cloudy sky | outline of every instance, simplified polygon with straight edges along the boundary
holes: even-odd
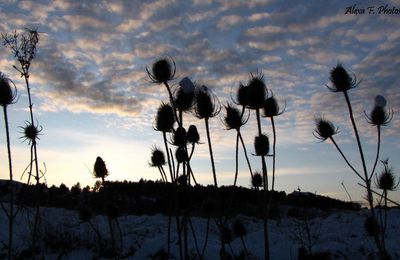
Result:
[[[160,103],[169,99],[164,86],[151,83],[145,72],[155,60],[169,55],[176,63],[176,84],[185,76],[212,89],[222,104],[229,101],[240,83],[247,83],[250,73],[263,72],[268,87],[286,108],[286,112],[275,119],[277,127],[277,188],[289,192],[298,188],[344,199],[348,198],[340,184],[343,180],[354,200],[361,200],[364,195],[357,178],[346,166],[332,144],[328,142],[321,143],[312,136],[315,115],[321,115],[335,123],[340,131],[336,139],[356,168],[361,170],[360,159],[349,122],[343,94],[328,92],[329,71],[340,62],[362,82],[358,87],[350,92],[367,160],[367,167],[371,170],[376,148],[376,129],[366,123],[364,112],[368,113],[373,107],[375,94],[384,95],[395,114],[390,125],[383,128],[382,159],[389,157],[396,174],[400,176],[400,121],[398,115],[400,104],[399,80],[400,60],[400,14],[388,14],[384,9],[400,8],[398,1],[364,2],[354,7],[365,10],[364,14],[346,13],[347,8],[354,5],[355,1],[215,1],[211,0],[175,1],[171,0],[149,1],[17,1],[7,0],[0,3],[0,32],[5,33],[26,28],[38,28],[40,35],[37,55],[30,68],[35,118],[43,128],[38,150],[40,162],[47,165],[46,179],[49,185],[64,183],[70,186],[79,181],[83,185],[92,185],[95,181],[90,172],[96,157],[100,156],[105,160],[110,171],[109,180],[121,180],[158,179],[160,173],[148,165],[152,145],[162,146],[162,135],[152,129],[155,112]],[[18,74],[11,66],[15,63],[9,49],[2,47],[0,53],[0,69],[16,82],[19,95],[18,103],[9,108],[11,122],[13,158],[16,175],[20,176],[29,161],[29,145],[19,138],[24,121],[29,119],[25,86]],[[233,184],[235,132],[223,130],[223,110],[211,123],[219,184]],[[186,114],[184,121],[198,125],[203,144],[196,150],[193,167],[198,180],[204,185],[212,182],[203,121],[199,121],[190,114]],[[249,152],[253,152],[252,142],[257,130],[252,113],[249,122],[243,129]],[[1,153],[0,178],[7,178],[5,135],[0,139],[3,149]],[[250,179],[241,153],[239,184],[249,187]],[[268,119],[262,119],[263,131],[271,136],[271,126]],[[261,169],[258,158],[252,158],[253,169]],[[400,200],[399,191],[393,197]]]

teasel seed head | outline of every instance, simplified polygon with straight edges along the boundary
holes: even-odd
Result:
[[[188,161],[188,156],[186,151],[183,147],[179,147],[176,149],[175,156],[175,157],[178,163],[183,163]]]
[[[333,86],[332,87],[326,86],[333,92],[346,92],[351,89],[357,87],[360,82],[358,81],[357,80],[355,76],[351,77],[348,73],[343,67],[342,64],[338,64],[337,66],[333,68],[330,72],[330,80]]]
[[[338,133],[338,129],[336,128],[335,127],[331,121],[321,118],[323,117],[319,117],[315,119],[316,128],[313,133],[314,137],[322,141],[324,141],[329,138],[334,137],[332,136]]]
[[[247,91],[247,106],[251,109],[259,109],[263,108],[265,99],[266,99],[267,95],[267,89],[264,81],[264,77],[262,73],[260,72],[255,75],[251,74],[251,77],[248,84],[246,88],[247,88],[246,93]]]
[[[163,151],[157,147],[155,145],[152,150],[151,161],[150,166],[155,167],[159,167],[166,164],[165,156]]]
[[[384,167],[380,175],[376,177],[376,185],[379,189],[387,191],[392,191],[396,189],[398,187],[400,180],[396,182],[394,174],[392,169],[388,164],[388,159],[381,161],[383,163]]]
[[[17,96],[17,91],[15,86],[12,80],[8,78],[1,71],[0,74],[0,106],[6,107],[7,106],[16,102]]]
[[[174,78],[176,70],[176,65],[172,58],[168,57],[167,57],[160,59],[153,63],[151,70],[151,73],[147,67],[146,68],[147,73],[152,82],[157,83],[166,83]]]
[[[251,179],[251,183],[253,187],[258,188],[262,187],[263,183],[263,178],[261,173],[259,172],[254,172],[254,173]]]
[[[255,153],[256,156],[267,156],[269,152],[270,148],[270,145],[268,136],[264,134],[262,134],[260,135],[255,137],[254,141]]]
[[[264,111],[264,117],[274,117],[280,115],[284,113],[286,107],[283,109],[281,111],[277,100],[273,95],[270,97],[269,97],[265,100],[263,109]]]
[[[237,93],[237,103],[242,106],[246,107],[248,105],[248,101],[247,86],[246,86],[241,83],[240,84]]]
[[[173,109],[171,105],[170,104],[162,103],[158,109],[157,112],[154,129],[158,131],[165,132],[172,132],[175,121],[175,118]]]
[[[187,132],[187,139],[188,143],[194,144],[197,143],[198,145],[200,137],[196,126],[194,125],[190,125]]]
[[[391,110],[387,111],[385,107],[383,106],[379,106],[375,105],[373,109],[368,116],[364,111],[364,113],[365,115],[368,123],[374,126],[385,126],[388,124],[389,124],[393,117],[393,111]]]
[[[202,119],[208,119],[213,117],[217,115],[220,111],[220,106],[218,100],[210,91],[207,87],[203,85],[202,87],[197,89],[195,97],[196,102],[195,100],[196,105],[195,107],[195,111],[194,111],[197,118]]]
[[[99,156],[98,156],[95,161],[93,174],[95,178],[101,178],[102,180],[109,175],[109,173],[105,163],[103,159]]]
[[[38,142],[36,141],[40,139],[39,136],[39,134],[40,136],[43,129],[42,126],[38,126],[30,123],[31,122],[25,121],[25,126],[20,128],[24,129],[23,130],[22,134],[24,135],[20,138],[24,138],[24,141],[28,140],[28,144],[32,144]]]
[[[187,77],[185,77],[180,81],[179,86],[175,92],[175,98],[174,96],[175,104],[176,108],[180,111],[185,112],[190,111],[194,104],[195,91],[195,87],[192,81]]]
[[[186,131],[184,127],[178,127],[177,129],[173,131],[172,140],[172,144],[179,147],[183,147],[186,145],[187,141],[187,136]]]
[[[241,126],[245,125],[247,122],[247,120],[244,120],[242,116],[240,111],[236,108],[229,104],[228,103],[225,107],[226,111],[226,115],[223,122],[226,127],[227,130],[234,129],[239,130]]]

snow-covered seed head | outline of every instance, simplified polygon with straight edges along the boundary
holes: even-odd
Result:
[[[261,173],[257,172],[256,171],[253,175],[252,180],[251,178],[251,183],[254,188],[260,188],[263,184],[263,178]]]
[[[264,81],[264,77],[262,73],[259,73],[255,75],[251,74],[251,77],[248,84],[246,88],[247,88],[247,106],[251,109],[261,109],[267,96],[267,89]]]
[[[195,89],[195,86],[192,81],[188,77],[184,77],[179,83],[180,86],[183,92],[186,94],[194,93]]]
[[[393,111],[389,110],[388,112],[384,106],[375,106],[368,116],[366,113],[365,115],[367,120],[371,125],[378,126],[385,126],[388,124],[389,124],[393,117]]]
[[[158,60],[154,63],[153,63],[152,67],[151,72],[149,71],[147,67],[146,68],[147,73],[150,79],[155,83],[165,83],[175,78],[176,67],[175,63],[171,58],[167,57]]]
[[[262,134],[260,135],[255,137],[254,141],[255,155],[258,156],[267,156],[269,152],[270,148],[270,146],[269,139],[267,135]]]
[[[187,132],[187,139],[188,143],[194,144],[195,143],[199,143],[199,141],[200,137],[196,126],[194,125],[190,125]]]
[[[101,178],[102,180],[109,175],[109,173],[107,169],[106,165],[103,159],[99,156],[98,156],[95,161],[93,174],[95,177],[96,178]]]
[[[384,96],[380,95],[376,95],[374,100],[375,102],[375,106],[381,107],[385,107],[387,103],[387,102]]]
[[[0,73],[0,106],[6,107],[7,106],[16,102],[17,92],[15,87],[14,85],[14,89],[10,86],[14,83],[1,72]]]
[[[180,111],[185,112],[190,111],[194,104],[194,100],[195,94],[194,90],[195,88],[193,84],[190,80],[189,78],[185,78],[179,83],[180,87],[175,91],[175,98],[174,96],[175,104],[176,108]],[[193,88],[188,86],[190,85],[194,87]],[[181,82],[184,81],[183,83]]]
[[[171,105],[170,104],[162,103],[158,109],[157,112],[156,116],[154,129],[158,131],[164,132],[168,132],[172,131],[175,122],[175,118],[173,109]]]
[[[243,237],[247,235],[247,231],[243,223],[243,222],[238,219],[236,219],[233,223],[232,228],[233,232],[236,237]]]
[[[330,138],[338,132],[337,128],[335,128],[335,127],[331,121],[327,120],[324,119],[320,117],[321,118],[316,118],[315,121],[316,127],[313,133],[314,136],[318,139],[322,141],[324,141],[329,138]]]
[[[359,83],[354,76],[354,78],[351,77],[341,64],[338,64],[337,66],[333,68],[330,72],[330,80],[333,86],[331,87],[327,87],[333,92],[345,92],[351,89],[356,87]]]
[[[155,167],[159,167],[165,164],[166,162],[164,152],[157,147],[153,147],[152,151],[151,160],[150,166]]]

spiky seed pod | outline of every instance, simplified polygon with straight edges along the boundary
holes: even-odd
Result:
[[[351,89],[356,87],[359,83],[354,76],[354,78],[351,77],[341,64],[338,64],[337,66],[333,68],[330,72],[330,81],[331,81],[333,85],[332,87],[327,87],[333,92],[345,92]]]
[[[366,118],[369,124],[376,126],[385,126],[391,122],[393,115],[393,111],[389,111],[389,112],[384,108],[386,107],[376,106],[375,106],[372,111],[371,111],[369,116],[365,113]]]
[[[0,105],[4,107],[5,107],[16,102],[17,93],[16,88],[13,82],[8,78],[1,72],[0,73]],[[14,85],[14,90],[12,89],[11,84]]]
[[[87,222],[91,219],[92,215],[90,211],[87,207],[83,207],[79,209],[79,216],[81,220],[81,221],[86,222]]]
[[[23,127],[21,127],[23,131],[22,134],[24,135],[20,138],[24,138],[24,142],[26,139],[28,142],[28,144],[35,143],[36,143],[39,138],[40,140],[39,136],[42,130],[43,130],[41,126],[39,126],[39,127],[27,121],[25,121],[25,126]]]
[[[232,227],[233,232],[236,237],[243,237],[247,235],[247,231],[243,223],[243,222],[238,219],[236,219],[233,224]]]
[[[186,145],[187,141],[187,136],[186,131],[184,127],[178,127],[177,129],[173,131],[172,142],[172,144],[179,147],[183,147]]]
[[[187,161],[188,161],[188,156],[186,151],[183,147],[179,147],[176,149],[175,156],[175,157],[178,163],[183,163]]]
[[[375,236],[379,235],[380,231],[380,227],[376,219],[370,216],[368,216],[364,223],[364,227],[366,231],[369,236]]]
[[[238,104],[242,106],[246,106],[248,105],[247,103],[248,99],[247,92],[247,87],[244,85],[240,83],[237,93],[237,100]]]
[[[262,173],[256,172],[253,175],[252,180],[251,178],[251,183],[253,187],[258,188],[262,186],[263,182],[263,178],[261,174]]]
[[[172,132],[175,121],[174,111],[171,105],[169,104],[162,103],[158,109],[155,121],[155,125],[154,129],[158,131],[165,132]]]
[[[275,97],[273,96],[271,96],[266,99],[264,103],[264,117],[272,117],[280,115],[285,112],[285,107],[284,109],[280,111],[280,108],[278,103]]]
[[[331,121],[323,119],[324,118],[316,118],[315,120],[316,128],[313,133],[314,136],[318,139],[322,141],[324,141],[329,138],[338,133],[338,131],[335,127]]]
[[[227,227],[225,226],[221,226],[219,230],[220,231],[220,235],[221,243],[226,244],[232,242],[233,238],[231,230]]]
[[[196,126],[194,125],[190,125],[187,132],[187,139],[188,143],[194,144],[195,143],[199,143],[199,141],[200,137]]]
[[[153,167],[159,167],[163,165],[165,165],[166,162],[164,152],[159,149],[158,147],[154,147],[152,150],[151,161],[150,165]]]
[[[181,88],[180,88],[176,91],[175,96],[175,102],[176,108],[180,111],[184,112],[191,111],[189,110],[193,107],[194,101],[194,92],[189,93],[185,93],[185,91]]]
[[[103,181],[105,177],[109,175],[108,171],[106,167],[106,165],[102,158],[98,156],[96,159],[94,166],[94,169],[93,173],[96,178],[101,178]]]
[[[150,79],[155,83],[165,83],[175,78],[176,67],[175,63],[171,58],[168,57],[157,60],[152,66],[151,72],[149,71],[147,67],[146,68],[147,73]]]
[[[264,77],[262,73],[258,73],[259,74],[255,75],[252,74],[247,87],[247,106],[251,109],[259,109],[263,108],[265,99],[266,99],[267,95],[267,90],[266,86],[264,82]]]
[[[263,135],[257,136],[255,138],[254,143],[255,151],[255,155],[260,156],[267,156],[270,148],[269,139],[267,135],[261,134]]]
[[[107,214],[110,219],[114,219],[118,218],[119,214],[119,212],[118,207],[113,203],[111,203],[107,205]]]
[[[226,115],[224,118],[224,125],[226,126],[227,130],[234,129],[239,130],[241,126],[242,126],[248,121],[243,120],[243,119],[240,112],[237,108],[235,108],[229,104],[226,106],[225,107],[226,111]]]
[[[388,160],[380,161],[383,163],[384,167],[384,168],[379,176],[377,176],[377,180],[376,183],[378,188],[382,190],[388,191],[392,191],[396,189],[399,183],[396,184],[395,177],[392,169],[388,164]]]
[[[196,104],[195,109],[195,114],[197,118],[202,119],[206,119],[211,118],[217,115],[220,111],[220,107],[218,101],[215,96],[212,95],[206,86],[202,86],[202,87],[196,91],[195,100]]]

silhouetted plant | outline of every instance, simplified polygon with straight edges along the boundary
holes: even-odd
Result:
[[[384,167],[380,174],[376,176],[375,184],[378,189],[382,190],[382,195],[378,205],[383,206],[383,217],[382,214],[382,210],[379,211],[380,215],[380,219],[381,233],[381,243],[385,249],[385,240],[387,228],[387,223],[388,201],[388,192],[393,191],[398,187],[400,182],[400,178],[396,181],[393,170],[388,163],[388,159],[381,161]]]
[[[249,255],[248,252],[244,238],[247,234],[247,232],[246,228],[243,223],[243,222],[238,219],[237,219],[233,222],[232,229],[235,236],[240,238],[245,254],[246,258]]]
[[[36,47],[39,41],[39,33],[37,29],[27,29],[23,32],[17,32],[16,30],[12,33],[7,33],[1,34],[3,45],[11,49],[11,53],[19,64],[12,67],[19,72],[20,76],[24,78],[28,96],[28,103],[30,115],[30,125],[34,126],[33,105],[31,97],[31,91],[29,79],[30,75],[29,71],[32,61],[36,56]],[[31,142],[30,159],[27,169],[29,168],[27,184],[28,183],[29,185],[31,176],[33,176],[32,171],[33,163],[35,167],[35,171],[36,187],[39,193],[40,175],[41,172],[43,176],[45,172],[39,170],[39,163],[38,159],[37,146],[36,142]],[[39,221],[39,206],[37,206],[34,221],[32,233],[32,243],[31,247],[32,253],[34,253],[36,245]],[[39,195],[35,194],[36,200],[40,199]],[[40,205],[40,201],[37,201],[37,205]]]
[[[264,117],[268,117],[270,118],[273,134],[272,156],[273,160],[272,171],[272,179],[271,190],[274,191],[275,180],[276,156],[276,143],[277,141],[274,117],[278,116],[284,113],[285,109],[284,107],[281,111],[278,102],[274,96],[275,95],[272,95],[266,99],[264,105]]]
[[[209,89],[205,86],[203,86],[197,90],[195,98],[196,100],[195,114],[198,119],[204,119],[205,123],[207,137],[208,143],[211,162],[213,177],[215,187],[218,187],[213,153],[210,135],[209,123],[209,119],[219,114],[220,110],[220,106],[216,97],[211,94]]]
[[[226,111],[226,115],[224,118],[224,123],[226,127],[227,130],[234,129],[237,131],[236,145],[235,154],[235,171],[234,186],[236,186],[237,179],[238,175],[238,150],[239,140],[241,141],[248,166],[249,167],[250,175],[253,176],[253,175],[250,163],[248,158],[247,153],[242,136],[240,130],[241,127],[247,123],[248,119],[249,118],[245,119],[243,117],[243,113],[240,113],[238,109],[229,104],[225,106]]]
[[[103,187],[105,183],[105,179],[109,174],[108,170],[104,161],[99,155],[96,159],[94,166],[93,174],[95,178],[100,178],[102,182]]]
[[[158,168],[161,175],[161,177],[164,182],[168,182],[168,180],[165,172],[163,168],[163,166],[166,163],[164,153],[159,148],[155,147],[154,146],[152,150],[151,161],[150,166]]]
[[[6,134],[7,148],[8,155],[9,173],[9,189],[10,195],[9,210],[8,212],[2,202],[1,203],[2,208],[7,216],[9,229],[8,232],[8,259],[12,259],[13,237],[13,229],[14,219],[16,216],[17,212],[14,212],[14,192],[12,161],[11,149],[10,140],[9,126],[7,109],[8,105],[10,105],[16,102],[17,92],[14,83],[1,72],[0,73],[0,104],[3,108],[4,117]]]
[[[381,233],[376,231],[380,228],[375,215],[373,195],[374,192],[371,187],[371,181],[374,175],[377,162],[379,158],[381,137],[381,131],[380,127],[389,124],[394,112],[385,110],[386,103],[386,99],[379,95],[375,98],[375,104],[374,108],[369,115],[365,114],[368,122],[372,125],[377,127],[378,139],[376,157],[371,172],[368,174],[364,154],[353,111],[348,91],[358,86],[360,82],[356,78],[355,76],[350,76],[340,63],[339,64],[330,71],[330,80],[332,84],[331,86],[327,86],[330,91],[335,92],[342,92],[344,95],[349,114],[350,119],[357,143],[363,172],[361,174],[352,166],[335,141],[333,137],[337,132],[337,130],[331,122],[320,118],[316,120],[316,129],[314,132],[314,136],[323,141],[330,139],[333,143],[347,164],[359,178],[363,181],[365,185],[360,184],[367,190],[367,199],[370,209],[371,214],[365,224],[367,231],[367,233],[373,236],[378,250],[381,254],[386,253],[385,245],[380,237]],[[375,229],[375,224],[379,226]]]
[[[258,190],[263,186],[263,179],[262,174],[256,171],[257,172],[254,172],[252,179],[251,177],[251,181],[252,187],[253,187]]]

